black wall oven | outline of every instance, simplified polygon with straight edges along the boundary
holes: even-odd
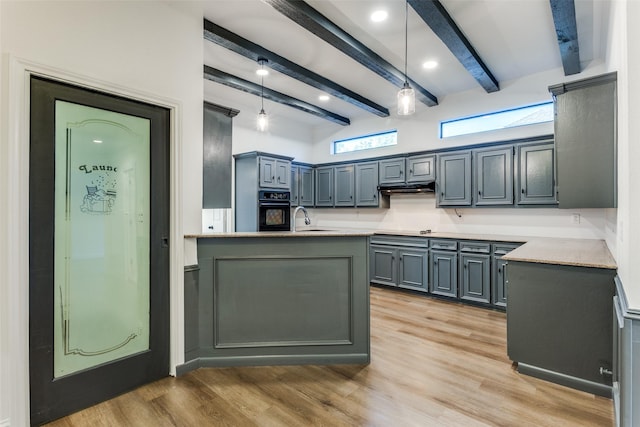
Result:
[[[258,231],[290,231],[290,218],[291,214],[290,207],[290,192],[286,191],[259,191],[259,200],[258,207],[259,211],[258,218]]]

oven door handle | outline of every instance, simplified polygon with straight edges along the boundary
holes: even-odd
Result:
[[[288,202],[260,202],[259,205],[261,207],[285,207],[290,206],[290,203]]]

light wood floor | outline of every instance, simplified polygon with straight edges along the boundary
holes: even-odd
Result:
[[[614,425],[612,401],[519,374],[514,369],[506,354],[506,317],[503,313],[441,301],[387,289],[371,288],[371,364],[367,366],[298,366],[219,368],[203,368],[178,378],[167,378],[52,423],[54,427],[73,426],[384,426],[609,426]]]

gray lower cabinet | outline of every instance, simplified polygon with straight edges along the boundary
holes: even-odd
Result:
[[[370,247],[370,281],[379,285],[397,286],[397,269],[395,266],[395,259],[397,255],[397,249],[393,247],[371,244]]]
[[[465,151],[463,152],[455,152],[442,154],[438,156],[438,171],[436,183],[436,202],[437,206],[469,206],[472,204],[471,189],[472,184],[471,169],[471,151]]]
[[[480,303],[489,304],[491,287],[490,278],[490,243],[480,242],[468,242],[464,241],[459,243],[460,253],[459,273],[460,275],[460,299]]]
[[[502,256],[510,252],[520,246],[520,244],[500,243],[495,243],[492,245],[491,268],[491,303],[495,306],[501,308],[505,308],[507,304],[506,281],[506,273],[505,268],[507,261],[502,259]]]
[[[399,267],[398,282],[398,286],[404,288],[428,292],[428,249],[398,249]]]
[[[518,205],[557,205],[555,188],[554,171],[554,144],[548,144],[530,145],[522,145],[517,147],[518,155],[518,167],[516,191],[517,198],[516,199]]]
[[[458,275],[457,277],[458,265],[457,241],[451,240],[432,240],[430,247],[431,278],[429,290],[432,294],[437,295],[458,298]]]
[[[402,158],[398,158],[382,160],[379,161],[379,182],[381,185],[386,184],[400,184],[406,182],[405,173],[405,159],[403,156]]]
[[[513,193],[513,148],[511,146],[504,148],[481,150],[474,151],[475,189],[475,206],[484,206],[512,205],[514,200]]]
[[[373,235],[370,245],[370,281],[377,284],[419,290],[433,294],[501,309],[505,309],[507,301],[506,294],[506,261],[501,257],[519,247],[522,243],[503,242],[495,243],[481,241],[412,237],[407,236]]]
[[[370,279],[371,283],[428,292],[429,273],[428,254],[428,239],[406,237],[374,236],[370,245]]]
[[[379,206],[378,181],[379,169],[378,162],[367,162],[365,163],[359,163],[355,165],[355,186],[356,206],[370,206],[375,207]]]
[[[507,343],[508,357],[517,364],[519,372],[599,395],[610,397],[612,393],[613,335],[613,314],[612,303],[615,292],[614,279],[616,270],[587,267],[509,261],[507,271],[508,278]]]
[[[318,167],[315,171],[315,207],[332,207],[334,204],[334,167]]]

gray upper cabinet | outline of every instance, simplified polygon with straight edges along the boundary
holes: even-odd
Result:
[[[232,180],[232,119],[239,111],[221,107],[205,102],[203,118],[203,194],[202,205],[203,209],[228,208],[232,206],[231,200]]]
[[[293,208],[294,207],[299,205],[299,166],[292,164],[291,169],[291,183],[290,190],[291,188],[290,203]]]
[[[334,166],[328,166],[326,167],[318,167],[315,171],[315,207],[332,207],[334,204]]]
[[[379,182],[381,185],[386,184],[400,184],[406,182],[405,173],[405,157],[392,159],[382,160],[379,161]]]
[[[355,168],[353,164],[347,165],[335,166],[335,201],[334,206],[352,207],[355,206]]]
[[[292,164],[291,169],[291,206],[296,207],[294,206],[302,205],[306,207],[310,207],[314,206],[314,191],[313,168],[310,166],[299,164]]]
[[[518,167],[516,191],[517,205],[557,205],[554,181],[554,144],[541,144],[539,145],[522,145],[517,147],[518,157]]]
[[[406,168],[407,172],[406,183],[427,182],[434,181],[436,176],[435,173],[435,155],[427,155],[425,156],[413,156],[406,159]]]
[[[560,208],[611,208],[617,206],[617,181],[616,136],[617,72],[549,87],[555,99],[555,134],[557,181],[557,195]]]
[[[505,148],[474,151],[475,189],[476,199],[475,206],[513,205],[513,148],[510,146]]]
[[[291,162],[288,160],[263,156],[259,156],[259,186],[265,188],[269,188],[290,189],[291,171]]]
[[[436,198],[437,206],[470,206],[472,202],[471,193],[472,180],[471,177],[471,151],[464,151],[462,152],[454,152],[442,154],[438,156],[438,173],[436,183],[436,187],[437,197]]]
[[[356,194],[356,206],[379,206],[379,197],[377,188],[379,171],[378,162],[367,162],[365,163],[359,163],[355,165],[356,175],[355,174]]]
[[[313,168],[308,166],[299,166],[298,181],[298,196],[299,204],[309,207],[314,206],[314,177]]]

